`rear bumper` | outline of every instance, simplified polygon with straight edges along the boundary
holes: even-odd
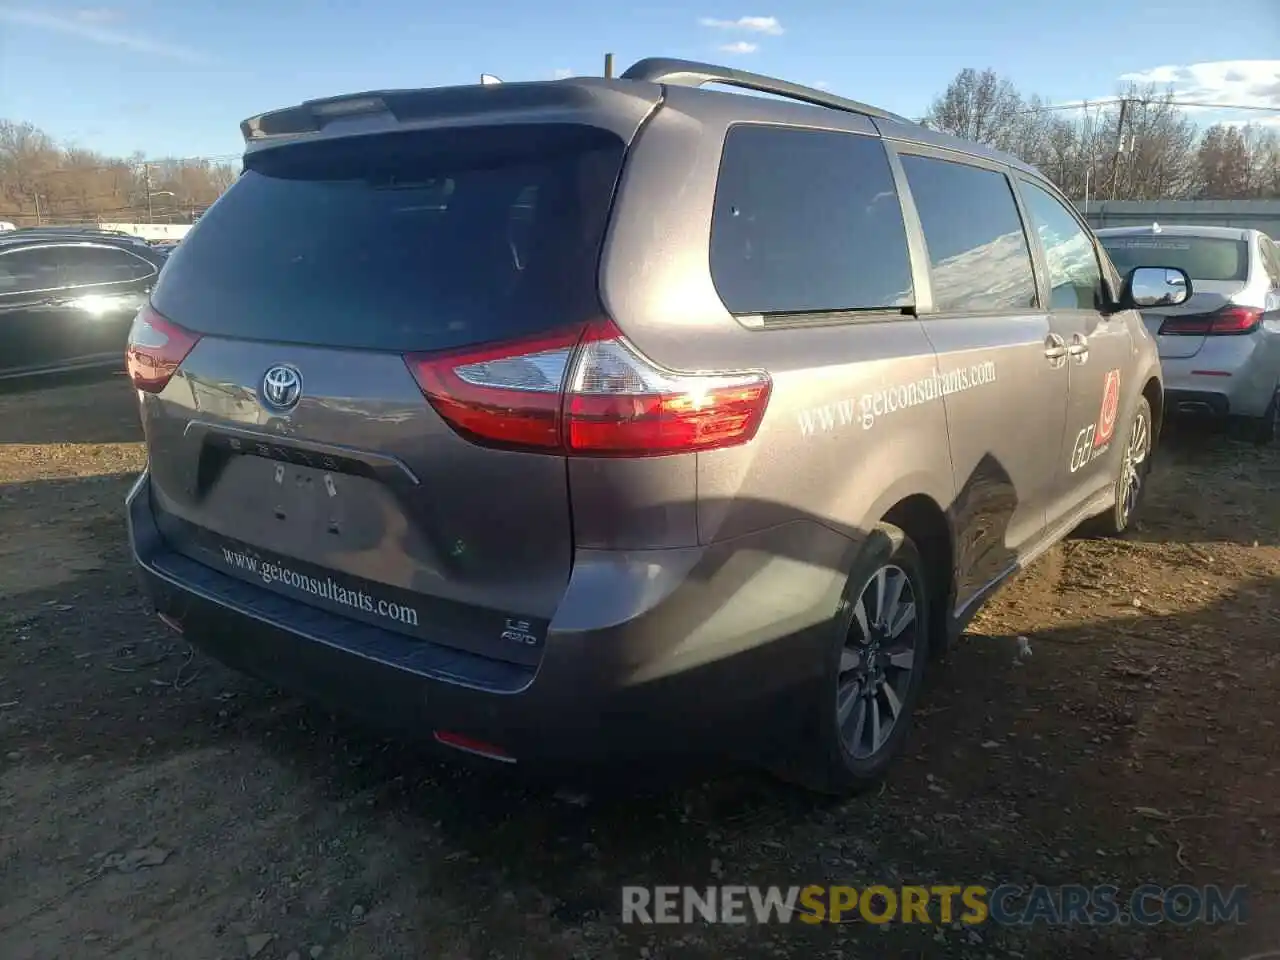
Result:
[[[157,528],[145,472],[126,499],[131,544],[146,592],[156,610],[181,626],[186,639],[232,668],[400,735],[431,741],[440,730],[498,746],[518,762],[580,762],[688,752],[732,754],[754,759],[794,735],[814,700],[842,577],[834,572],[851,552],[852,541],[835,533],[779,528],[757,535],[757,542],[629,556],[580,557],[537,668],[500,662],[365,625],[235,579],[170,550]],[[628,577],[642,576],[653,593],[656,554],[666,554],[678,573],[656,602],[634,603],[642,583],[627,584]],[[779,560],[745,572],[727,560],[747,553]],[[806,544],[808,577],[797,587],[796,543]]]
[[[1271,343],[1250,337],[1209,337],[1195,356],[1187,358],[1161,358],[1169,412],[1250,418],[1262,416],[1266,411],[1280,379],[1280,356],[1275,356]]]
[[[1230,400],[1225,394],[1199,390],[1175,389],[1165,389],[1166,411],[1171,415],[1180,415],[1226,417],[1230,414]]]

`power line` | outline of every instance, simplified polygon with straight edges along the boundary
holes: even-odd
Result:
[[[1142,96],[1122,97],[1117,96],[1068,103],[1025,106],[1014,112],[1018,115],[1031,115],[1106,108],[1140,104],[1221,111],[1245,111],[1280,114],[1280,105],[1224,103]],[[221,166],[242,161],[243,154],[232,154],[136,159],[121,158],[90,166],[78,165],[45,170],[23,178],[38,183],[54,177],[110,172],[128,172],[131,176],[146,171],[148,167],[161,167]],[[917,118],[917,122],[923,122],[924,118]]]
[[[1249,104],[1218,103],[1133,96],[1135,97],[1114,97],[1060,104],[1054,104],[1023,108],[1016,112],[1023,114],[1091,109],[1096,107],[1113,106],[1124,104],[1145,104],[1183,108],[1199,108],[1226,111],[1255,111],[1280,113],[1280,106]]]
[[[1049,112],[1057,112],[1073,110],[1088,110],[1096,107],[1113,106],[1123,103],[1125,98],[1118,97],[1059,104],[1040,105],[1021,109],[1015,112],[1022,115]]]
[[[1224,104],[1218,103],[1174,100],[1170,101],[1173,105],[1181,107],[1210,108],[1208,109],[1227,110],[1256,111],[1280,113],[1280,105],[1234,104]]]
[[[173,166],[184,167],[199,165],[223,165],[242,160],[242,154],[197,156],[179,158],[168,158],[145,160],[135,160],[122,158],[91,166],[79,165],[61,167],[36,174],[31,179],[39,179],[51,176],[106,172],[118,172],[126,170],[132,173],[150,166],[157,167]]]
[[[1014,112],[1020,115],[1085,110],[1131,103],[1226,111],[1251,111],[1267,113],[1280,113],[1280,105],[1223,103],[1140,96],[1121,97],[1117,96],[1064,103],[1025,106]],[[36,178],[49,176],[143,168],[147,166],[186,166],[200,164],[220,165],[243,161],[243,153],[216,155],[198,155],[183,157],[163,157],[137,160],[121,158],[90,166],[65,167],[41,172]]]
[[[1226,112],[1235,111],[1251,111],[1280,114],[1280,105],[1270,105],[1223,103],[1131,96],[1133,97],[1112,97],[1059,104],[1050,104],[1022,107],[1012,113],[1021,116],[1072,111],[1085,111],[1107,107],[1119,107],[1126,104],[1131,105],[1167,106],[1181,109],[1186,108],[1207,109]],[[917,118],[916,123],[924,122],[925,118]]]

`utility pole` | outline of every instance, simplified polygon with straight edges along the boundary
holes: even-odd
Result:
[[[613,78],[613,71],[614,57],[613,53],[606,53],[604,60],[604,78]]]
[[[1096,142],[1094,137],[1096,124],[1095,115],[1091,113],[1089,103],[1085,100],[1084,109],[1084,128],[1083,143],[1086,149],[1085,164],[1085,215],[1088,216],[1088,206],[1091,199],[1091,189],[1097,186],[1093,173],[1096,168]]]
[[[1124,149],[1124,131],[1127,114],[1128,98],[1121,98],[1119,104],[1115,151],[1113,156],[1110,199],[1115,199],[1119,173],[1120,156]]]
[[[150,163],[144,163],[144,180],[146,196],[148,223],[153,222],[152,201],[152,185],[151,178]]]

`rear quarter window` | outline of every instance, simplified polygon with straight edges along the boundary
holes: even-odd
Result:
[[[0,251],[0,294],[20,294],[57,289],[61,283],[56,251],[48,246]]]
[[[717,185],[710,242],[710,270],[718,294],[730,312],[741,315],[891,310],[913,305],[914,297],[904,221],[886,151],[879,139],[855,134],[743,123],[732,127],[726,135]]]

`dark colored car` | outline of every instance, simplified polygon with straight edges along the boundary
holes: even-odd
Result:
[[[164,263],[166,254],[135,238],[85,230],[48,228],[0,233],[0,379],[88,367],[120,365],[132,319],[145,302]]]
[[[1184,300],[1192,288],[1180,272],[1145,268],[1121,278],[1069,201],[1039,172],[1011,156],[931,131],[881,110],[774,79],[686,61],[646,60],[619,77],[378,92],[302,104],[245,121],[246,169],[174,250],[129,342],[150,464],[126,501],[133,548],[158,613],[224,662],[315,699],[497,762],[553,765],[700,749],[737,753],[820,790],[847,791],[872,783],[903,745],[929,656],[943,648],[1001,583],[1086,520],[1115,536],[1134,518],[1158,439],[1163,397],[1157,348],[1136,307]],[[780,95],[771,99],[696,88],[719,81]]]

